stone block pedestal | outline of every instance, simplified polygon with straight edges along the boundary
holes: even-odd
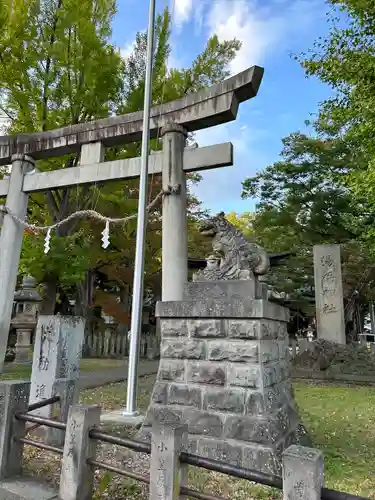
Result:
[[[14,362],[16,363],[25,363],[29,361],[29,354],[31,343],[31,329],[17,329],[17,337],[16,350],[16,354]]]
[[[306,434],[300,422],[289,379],[287,322],[289,318],[289,312],[286,308],[258,297],[263,296],[251,281],[219,281],[215,282],[188,283],[185,288],[184,300],[180,302],[161,302],[157,304],[157,314],[160,320],[162,338],[161,359],[158,375],[141,435],[146,439],[153,421],[187,423],[189,435],[187,451],[206,457],[220,460],[242,467],[280,474],[281,470],[282,450],[294,443],[300,443]]]

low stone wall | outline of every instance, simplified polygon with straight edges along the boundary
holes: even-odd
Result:
[[[318,341],[300,343],[299,348],[299,352],[291,359],[291,367],[292,371],[301,370],[319,374],[321,379],[349,379],[353,376],[360,377],[371,380],[375,375],[375,352],[362,344],[351,344],[343,345],[323,340],[316,340]]]

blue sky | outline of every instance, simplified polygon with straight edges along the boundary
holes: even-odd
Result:
[[[316,112],[318,103],[330,95],[330,89],[315,79],[306,79],[298,63],[290,57],[291,53],[300,53],[312,47],[313,40],[326,34],[328,29],[326,15],[328,9],[325,0],[157,0],[157,11],[161,11],[168,3],[173,13],[172,43],[173,49],[169,65],[175,67],[188,65],[204,47],[209,36],[215,33],[223,40],[237,37],[244,45],[230,68],[233,74],[256,64],[265,67],[265,75],[257,97],[241,105],[238,117],[235,122],[212,128],[198,133],[196,139],[200,146],[230,141],[234,144],[235,166],[208,171],[204,174],[203,180],[195,190],[204,207],[216,212],[223,210],[241,212],[255,210],[255,200],[241,200],[241,181],[261,170],[278,159],[282,147],[281,139],[293,131],[305,129],[304,121]],[[114,22],[113,39],[127,53],[138,30],[146,30],[149,0],[118,0],[119,11]]]

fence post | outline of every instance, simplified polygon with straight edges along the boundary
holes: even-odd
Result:
[[[27,412],[30,389],[30,381],[5,381],[0,383],[0,480],[21,474],[22,466],[23,443],[13,438],[21,438],[25,437],[26,429],[26,423],[18,420],[14,416],[15,412]]]
[[[180,464],[180,487],[184,487],[187,488],[189,487],[189,478],[188,474],[189,472],[189,468],[188,464],[184,463]],[[180,493],[180,500],[186,500],[189,498],[186,494],[182,493],[181,495]]]
[[[283,496],[284,500],[299,500],[303,499],[316,500],[321,500],[321,492],[324,482],[324,466],[323,455],[319,450],[295,445],[292,445],[283,452]]]
[[[52,417],[58,416],[59,420],[66,423],[68,419],[69,411],[70,407],[74,405],[77,401],[76,380],[70,379],[57,379],[53,385],[53,395],[59,395],[60,399],[58,403],[55,404],[52,410]],[[60,447],[64,445],[65,437],[65,431],[59,429],[47,428],[46,431],[46,443],[55,446]]]
[[[97,445],[97,441],[89,439],[89,429],[100,426],[100,416],[101,410],[99,406],[76,405],[71,407],[69,411],[61,469],[59,495],[59,500],[92,500],[93,488],[94,472],[91,466],[87,463],[87,459],[95,459]]]
[[[150,500],[155,500],[159,499],[168,500],[177,500],[179,497],[181,474],[179,457],[182,450],[183,445],[187,445],[188,434],[187,429],[187,425],[182,425],[174,423],[160,423],[155,421],[152,425],[150,475],[150,483],[149,496]]]

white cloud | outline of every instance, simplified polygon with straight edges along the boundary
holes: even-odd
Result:
[[[192,12],[193,4],[193,0],[174,0],[173,5],[174,17],[174,21],[179,28],[181,25],[190,19]]]
[[[250,3],[243,0],[233,0],[230,2],[226,0],[217,0],[213,5],[209,13],[207,23],[210,30],[210,34],[217,34],[219,40],[226,40],[236,38],[242,42],[242,46],[236,58],[231,64],[231,71],[235,73],[239,72],[255,64],[259,64],[267,48],[276,42],[279,29],[274,19],[262,19],[257,10]]]
[[[236,38],[242,42],[242,46],[236,58],[231,64],[231,72],[237,73],[255,64],[260,64],[267,53],[277,47],[278,51],[286,46],[290,49],[294,39],[299,33],[304,33],[308,26],[313,24],[317,16],[322,14],[323,0],[275,0],[265,5],[253,0],[216,0],[211,3],[211,7],[208,12],[206,23],[211,35],[216,33],[221,41]]]
[[[315,37],[315,25],[325,14],[325,0],[179,0],[175,0],[179,11],[179,22],[174,24],[179,31],[184,24],[184,44],[186,36],[206,39],[214,34],[218,35],[220,41],[236,38],[242,42],[242,46],[230,69],[233,75],[256,64],[268,67],[267,57],[284,60],[289,51],[302,51],[309,38]],[[200,131],[195,135],[199,146],[232,141],[234,148],[234,167],[215,169],[203,173],[203,180],[192,189],[203,202],[205,207],[214,211],[249,210],[254,209],[254,200],[241,200],[242,181],[273,162],[275,153],[268,149],[268,145],[272,142],[271,131],[254,126],[262,112],[253,101],[242,104],[238,119],[234,122]],[[279,93],[277,75],[270,73],[267,80],[268,89],[275,84],[275,96]],[[283,115],[280,120],[288,120],[289,116]],[[262,120],[263,126],[267,128],[266,121]]]
[[[202,173],[202,180],[198,185],[193,187],[193,191],[203,203],[205,208],[209,208],[215,212],[236,210],[240,212],[253,209],[249,200],[241,201],[242,181],[247,177],[255,174],[257,170],[267,164],[268,160],[257,148],[259,142],[268,138],[269,132],[259,127],[253,127],[243,122],[239,119],[237,123],[233,122],[202,130],[194,134],[199,147],[225,142],[232,142],[234,149],[234,166],[209,170]]]
[[[242,46],[236,58],[231,64],[231,72],[236,73],[256,64],[261,64],[265,55],[275,48],[291,48],[297,34],[305,34],[306,29],[314,25],[318,16],[325,15],[324,0],[270,0],[266,2],[259,0],[174,0],[174,23],[179,30],[184,24],[194,20],[196,30],[205,31],[208,37],[216,33],[221,41],[236,38],[242,42]]]
[[[123,58],[126,58],[130,56],[135,47],[135,40],[126,45],[124,48],[120,49],[120,53]]]

